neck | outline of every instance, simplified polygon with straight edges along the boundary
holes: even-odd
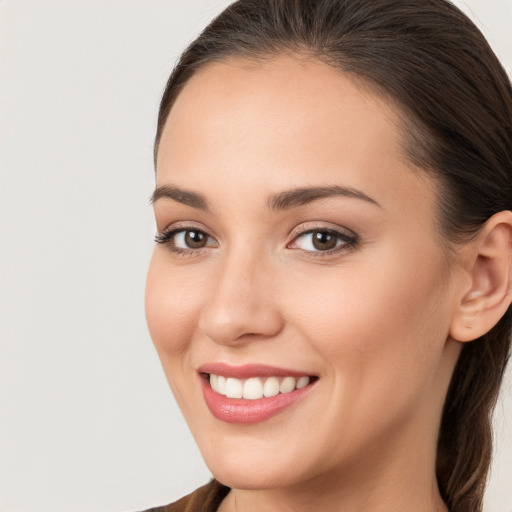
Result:
[[[317,512],[321,510],[325,512],[407,512],[449,512],[440,495],[434,473],[430,474],[418,471],[412,472],[402,471],[395,473],[392,464],[380,464],[387,467],[385,471],[360,466],[359,471],[351,471],[350,475],[336,474],[320,476],[311,481],[301,482],[300,486],[259,490],[247,490],[233,489],[226,498],[219,509],[220,512],[248,512],[256,510],[263,510],[267,512]],[[421,455],[416,453],[417,460],[422,460]]]

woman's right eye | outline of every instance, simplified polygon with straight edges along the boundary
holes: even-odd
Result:
[[[156,235],[155,242],[165,245],[173,251],[177,252],[192,251],[208,247],[216,247],[217,245],[215,240],[209,235],[203,231],[195,228],[178,228],[176,229],[168,230]]]

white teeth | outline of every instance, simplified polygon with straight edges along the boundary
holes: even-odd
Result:
[[[209,379],[211,388],[216,392],[230,398],[242,398],[250,400],[260,399],[264,397],[272,397],[280,394],[285,394],[297,389],[305,388],[310,382],[310,377],[304,376],[297,379],[293,377],[289,376],[283,378],[273,377],[255,377],[244,380],[230,377],[228,378],[220,375],[210,374]]]
[[[242,393],[243,387],[242,383],[239,379],[231,378],[227,378],[225,386],[225,393],[226,397],[231,398],[242,398]]]
[[[266,380],[263,387],[263,392],[265,397],[271,397],[277,395],[279,392],[279,382],[277,378],[275,377],[270,377],[266,379]]]
[[[280,392],[283,393],[288,393],[294,390],[295,388],[296,383],[296,379],[292,377],[285,377],[281,383],[280,386]]]
[[[217,379],[217,388],[218,389],[214,390],[221,394],[225,395],[226,393],[226,378],[223,376],[219,375]]]
[[[263,385],[259,378],[251,378],[247,379],[243,385],[243,399],[259,399],[263,397]]]
[[[225,395],[226,379],[224,376],[210,374],[210,384],[213,390],[221,394]]]
[[[300,389],[308,385],[310,381],[310,378],[306,376],[302,376],[304,377],[301,377],[297,380],[296,389]]]

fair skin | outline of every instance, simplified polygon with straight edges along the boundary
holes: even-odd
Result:
[[[146,307],[149,329],[171,388],[214,477],[233,489],[221,505],[220,511],[430,512],[447,510],[439,495],[435,474],[436,438],[445,395],[461,346],[460,341],[477,338],[492,320],[477,325],[462,307],[487,295],[478,292],[498,277],[473,281],[476,255],[490,244],[509,246],[510,217],[494,219],[484,234],[463,250],[447,251],[436,223],[436,188],[427,174],[408,163],[401,146],[402,136],[393,106],[353,83],[346,75],[310,60],[278,57],[257,63],[238,61],[210,64],[195,74],[181,92],[167,120],[157,156],[157,189],[154,204],[157,227],[162,243],[156,245],[148,273]],[[249,364],[283,368],[311,378],[302,397],[272,417],[244,424],[216,417],[206,404],[202,389],[208,383],[200,367],[220,363],[234,369]],[[316,189],[307,198],[269,206],[275,196],[294,189]],[[503,287],[502,303],[510,302],[510,284]],[[333,242],[333,246],[313,243],[316,235]]]

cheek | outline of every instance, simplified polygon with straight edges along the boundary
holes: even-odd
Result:
[[[367,259],[355,257],[337,268],[320,269],[313,275],[302,274],[294,295],[288,298],[295,303],[291,310],[298,313],[296,320],[323,359],[330,362],[330,369],[343,386],[360,389],[356,393],[369,389],[369,397],[376,389],[395,388],[394,394],[400,393],[400,386],[420,388],[433,380],[448,333],[450,320],[447,305],[447,297],[443,276],[446,272],[446,263],[440,254],[421,250],[416,253],[408,253],[406,259],[403,252],[394,247],[384,247]],[[406,261],[415,261],[415,266],[408,265]]]
[[[198,303],[200,298],[197,287],[187,283],[187,276],[169,267],[161,250],[156,248],[149,267],[146,284],[145,304],[146,318],[150,334],[162,362],[166,354],[170,355],[183,354],[188,348],[199,309]]]
[[[193,277],[169,264],[164,250],[156,248],[149,267],[146,284],[145,307],[148,328],[171,390],[181,409],[189,416],[186,412],[190,406],[190,390],[195,388],[190,381],[190,365],[191,344],[201,308],[202,297],[200,284]]]
[[[337,438],[336,432],[343,431],[348,444],[354,448],[360,446],[361,440],[381,439],[382,435],[393,435],[399,425],[406,425],[417,414],[418,404],[425,404],[426,410],[438,394],[438,372],[448,331],[445,299],[437,268],[419,275],[399,262],[394,267],[380,258],[380,265],[364,266],[365,272],[359,272],[357,268],[340,269],[336,279],[326,273],[307,283],[303,281],[304,289],[315,290],[295,296],[296,310],[301,312],[300,320],[296,316],[296,322],[302,326],[302,333],[324,364],[324,382],[331,391],[323,426],[330,434],[325,436]],[[339,449],[334,444],[333,454]]]

